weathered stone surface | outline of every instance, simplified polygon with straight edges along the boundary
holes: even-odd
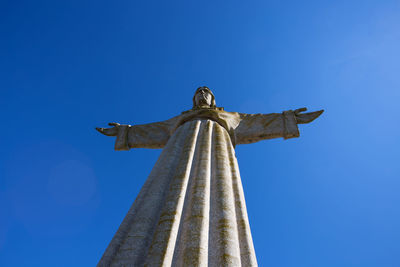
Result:
[[[167,121],[134,126],[112,123],[108,129],[96,128],[103,134],[117,137],[115,150],[125,150],[137,147],[164,148],[159,158],[147,180],[97,266],[242,266],[257,266],[256,258],[251,235],[239,170],[234,149],[235,144],[244,144],[277,137],[290,138],[299,136],[297,124],[311,122],[323,112],[301,113],[305,109],[269,114],[248,114],[228,112],[216,107],[214,95],[207,88],[199,88],[193,99],[194,105],[193,109]]]

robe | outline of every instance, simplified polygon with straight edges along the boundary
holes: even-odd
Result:
[[[251,143],[266,139],[281,137],[286,138],[298,137],[299,133],[294,112],[290,111],[268,114],[247,114],[225,111],[221,108],[189,110],[167,121],[138,125],[120,125],[115,146],[115,150],[127,150],[133,148],[164,148],[144,185],[103,255],[97,266],[247,266],[257,266],[239,170],[234,148],[235,145]]]

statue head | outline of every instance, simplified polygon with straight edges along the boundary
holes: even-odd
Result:
[[[198,108],[215,108],[216,106],[215,98],[212,92],[208,87],[204,86],[197,88],[193,98],[193,109]]]

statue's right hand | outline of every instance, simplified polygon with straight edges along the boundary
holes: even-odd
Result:
[[[97,128],[96,126],[96,130],[105,135],[110,136],[117,136],[119,127],[121,125],[118,123],[113,123],[115,122],[107,124],[110,126],[114,126],[111,128]]]

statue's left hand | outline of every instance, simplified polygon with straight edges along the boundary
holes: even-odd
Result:
[[[96,126],[96,130],[105,135],[110,136],[117,136],[118,132],[118,131],[120,124],[118,123],[113,122],[108,124],[110,126],[114,126],[111,128],[97,128]]]
[[[295,117],[298,124],[303,124],[311,122],[320,116],[324,111],[325,110],[321,110],[314,112],[304,113],[300,113],[308,110],[306,109],[308,108],[301,108],[294,110]]]

